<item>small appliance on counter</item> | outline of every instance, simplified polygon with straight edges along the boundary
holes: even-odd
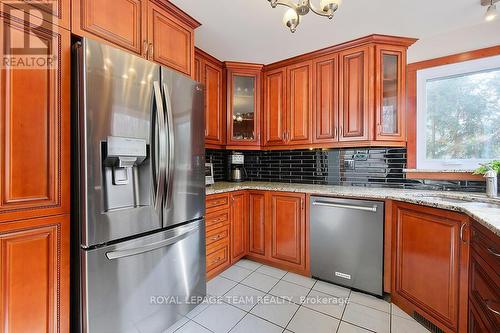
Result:
[[[213,185],[214,183],[214,178],[213,163],[205,163],[205,184],[206,186]]]
[[[229,180],[233,182],[241,182],[245,180],[246,176],[246,171],[244,167],[244,156],[242,153],[234,152],[229,157]]]

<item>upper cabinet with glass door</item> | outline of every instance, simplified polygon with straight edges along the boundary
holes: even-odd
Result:
[[[376,47],[377,80],[376,99],[376,140],[389,141],[406,141],[405,124],[405,77],[406,55],[406,47],[378,45]]]
[[[226,62],[227,76],[227,96],[228,100],[227,117],[227,146],[238,146],[238,149],[251,148],[255,148],[260,146],[260,114],[261,110],[260,105],[260,93],[262,65]]]

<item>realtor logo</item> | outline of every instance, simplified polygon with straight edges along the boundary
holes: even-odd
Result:
[[[2,1],[0,6],[2,25],[2,51],[1,68],[30,69],[40,69],[55,68],[58,63],[57,53],[58,45],[57,35],[51,30],[54,29],[53,21],[55,15],[51,14],[58,10],[56,0],[35,0],[28,3],[24,1]]]

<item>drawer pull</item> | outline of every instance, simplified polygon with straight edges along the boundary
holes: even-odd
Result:
[[[500,254],[496,252],[492,249],[488,247],[487,250],[487,251],[496,257],[500,257]]]
[[[221,235],[217,235],[217,236],[211,238],[211,240],[215,241],[220,239],[221,237]]]
[[[484,302],[488,310],[497,315],[500,316],[500,311],[498,311],[496,310],[489,306],[491,305],[487,304],[491,301],[488,300],[484,300]]]
[[[222,259],[219,257],[216,258],[216,259],[212,261],[212,264],[215,264],[221,261]]]

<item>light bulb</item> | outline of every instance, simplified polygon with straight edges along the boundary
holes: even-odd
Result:
[[[486,21],[490,21],[494,20],[497,16],[496,5],[492,4],[488,7],[488,8],[485,15],[485,19]]]
[[[298,26],[299,17],[297,13],[294,9],[291,8],[287,10],[288,11],[284,14],[283,21],[284,25],[290,28],[290,29],[293,34],[296,30],[297,24]]]
[[[327,11],[331,9],[330,8],[334,11],[337,9],[340,4],[340,0],[320,0],[320,9],[324,11],[325,12],[329,12]]]

